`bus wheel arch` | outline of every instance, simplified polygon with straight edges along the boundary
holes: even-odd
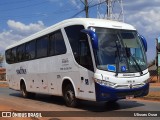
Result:
[[[20,90],[21,92],[23,97],[26,98],[33,98],[35,95],[35,93],[28,92],[27,89],[25,81],[22,79],[20,81]]]
[[[20,90],[22,94],[23,97],[27,97],[27,94],[26,85],[23,79],[21,79],[20,82]]]
[[[68,79],[64,79],[66,80],[63,80],[62,87],[62,91],[63,97],[67,106],[70,107],[76,107],[77,105],[77,97],[76,99],[75,89],[72,82]]]

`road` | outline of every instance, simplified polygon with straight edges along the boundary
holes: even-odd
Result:
[[[121,112],[126,111],[153,111],[160,111],[160,103],[158,102],[147,101],[131,99],[132,100],[121,100],[114,104],[99,103],[87,101],[82,101],[79,106],[80,107],[74,108],[65,107],[63,99],[60,97],[55,97],[47,95],[38,95],[33,99],[27,99],[22,97],[20,93],[20,92],[12,90],[8,88],[0,88],[0,111],[58,111],[59,117],[53,117],[54,115],[49,118],[43,118],[41,119],[54,120],[64,120],[68,119],[69,120],[75,120],[73,119],[79,120],[83,120],[85,116],[85,115],[77,118],[78,117],[63,117],[63,113],[66,113],[63,111],[69,111],[71,115],[72,113],[77,115],[82,114],[86,114],[86,117],[87,116],[91,116],[84,119],[89,120],[95,120],[99,119],[101,120],[105,120],[109,117],[103,117],[104,116],[111,113],[113,116],[108,119],[126,120],[130,119],[128,120],[134,119],[132,120],[138,119],[143,120],[147,120],[154,119],[152,120],[160,119],[157,117],[130,117],[131,118],[125,117],[117,117],[115,116],[120,116]],[[35,120],[39,120],[41,118],[34,118]],[[101,116],[97,118],[95,116]]]
[[[150,91],[152,92],[156,92],[160,91],[160,87],[150,87]]]

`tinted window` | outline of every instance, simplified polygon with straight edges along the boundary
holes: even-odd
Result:
[[[11,61],[12,63],[16,63],[17,61],[16,51],[16,47],[12,49],[11,56]]]
[[[50,36],[50,41],[49,52],[50,57],[51,56],[55,54],[55,35],[53,34],[51,35]]]
[[[35,57],[35,40],[32,41],[26,44],[26,60],[34,59]]]
[[[11,50],[7,50],[5,54],[6,58],[6,62],[10,64],[11,62],[12,64],[12,60],[11,55],[12,55]]]
[[[80,25],[76,25],[74,26],[70,26],[65,28],[65,30],[67,34],[71,47],[74,55],[77,62],[79,63],[79,43],[80,37],[82,33],[79,31],[85,28],[84,27]]]
[[[37,58],[44,57],[48,56],[47,55],[48,41],[48,37],[46,37],[48,36],[37,39]]]
[[[62,34],[60,30],[58,31],[57,31],[51,34],[50,37],[50,44],[49,51],[49,55],[56,55],[65,54],[66,52],[66,48]]]
[[[93,67],[92,60],[91,56],[90,49],[88,41],[87,35],[81,32],[82,28],[83,29],[85,28],[81,25],[76,25],[74,26],[70,26],[65,28],[65,30],[67,35],[72,49],[75,59],[77,62],[78,63],[82,66],[92,71],[93,71]]]
[[[25,45],[20,45],[19,47],[18,45],[17,52],[17,61],[20,61],[18,62],[23,61],[25,60]]]

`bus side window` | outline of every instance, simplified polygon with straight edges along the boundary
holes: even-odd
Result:
[[[11,54],[11,49],[10,49],[8,50],[7,50],[5,54],[6,54],[6,60],[8,64],[11,64],[12,62],[12,57],[11,59],[12,52]]]
[[[17,61],[16,51],[16,47],[12,49],[11,56],[11,63],[16,63]]]
[[[83,29],[85,28],[81,25],[74,25],[72,26],[66,27],[65,30],[69,40],[73,53],[74,56],[77,63],[86,68],[92,71],[93,71],[93,65],[90,49],[88,41],[87,35],[81,32],[82,28]]]
[[[45,37],[38,38],[37,41],[36,45],[37,51],[36,49],[37,53],[37,57],[36,55],[37,58],[46,57],[47,56],[48,44],[48,36],[43,36]]]
[[[32,41],[26,44],[26,53],[25,58],[26,60],[30,60],[35,58],[35,40]]]
[[[66,48],[62,34],[60,30],[56,32],[55,35],[55,54],[57,55],[61,54],[65,54],[66,52]]]
[[[17,52],[17,61],[20,62],[25,60],[25,45],[24,44],[19,46],[18,45]]]
[[[56,55],[65,54],[66,52],[66,48],[62,34],[60,30],[59,30],[55,32],[50,35],[50,39],[49,50],[49,56]]]

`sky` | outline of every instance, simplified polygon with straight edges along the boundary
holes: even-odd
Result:
[[[0,53],[4,53],[5,48],[10,45],[22,39],[23,38],[28,36],[43,29],[63,20],[75,17],[85,17],[85,13],[80,11],[82,11],[84,7],[84,6],[82,2],[80,2],[85,0],[0,0]],[[155,59],[156,54],[155,45],[156,47],[155,39],[159,37],[160,35],[160,0],[123,0],[124,14],[124,22],[125,22],[132,25],[136,28],[138,32],[146,38],[148,45],[147,57],[149,62]],[[93,6],[95,7],[90,7],[89,10],[89,17],[93,18],[97,18],[97,6],[95,6],[99,1],[105,1],[103,0],[88,0],[89,4],[89,6]],[[105,10],[105,4],[101,4],[100,8],[99,9],[101,15],[103,15]],[[118,8],[118,6],[114,8]]]

